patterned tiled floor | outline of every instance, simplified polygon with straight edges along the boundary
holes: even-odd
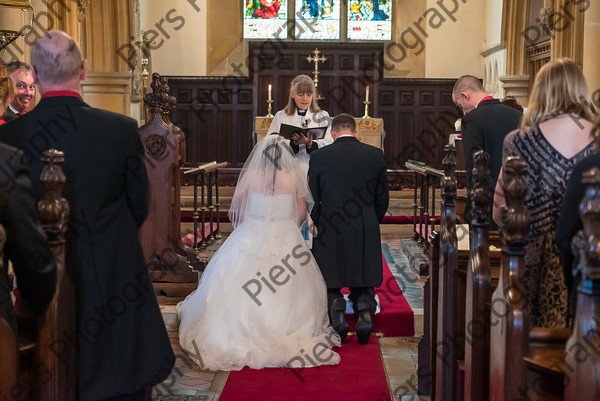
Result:
[[[382,250],[390,268],[415,314],[415,337],[400,337],[392,338],[378,337],[387,378],[393,401],[420,401],[426,398],[416,396],[417,382],[416,378],[417,348],[423,325],[423,308],[422,299],[424,278],[420,277],[417,271],[409,266],[408,259],[403,253],[400,246],[402,238],[410,237],[412,226],[404,226],[382,227]],[[166,381],[155,387],[153,400],[164,401],[178,401],[196,400],[217,401],[227,378],[228,372],[214,372],[203,371],[189,359],[181,349],[177,334],[178,325],[174,305],[170,301],[171,305],[161,305],[175,354],[177,358],[175,369]]]

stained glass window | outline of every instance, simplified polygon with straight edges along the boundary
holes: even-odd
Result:
[[[295,0],[295,39],[340,39],[340,6],[341,0]]]
[[[294,23],[294,39],[305,40],[338,40],[344,35],[340,33],[345,21],[347,30],[345,39],[356,40],[391,40],[393,0],[278,0],[242,0],[244,20],[243,35],[244,39],[288,39],[288,23]],[[288,9],[295,15],[288,15]]]
[[[288,16],[287,9],[288,7],[287,0],[274,1],[260,0],[243,0],[244,14],[244,33],[243,35],[245,39],[287,39],[287,22]]]
[[[391,40],[392,18],[392,0],[348,0],[347,38],[354,40]]]

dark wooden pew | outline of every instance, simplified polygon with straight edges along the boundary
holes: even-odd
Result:
[[[573,332],[566,345],[565,368],[566,375],[565,382],[565,401],[585,401],[600,400],[600,338],[599,334],[600,326],[600,170],[594,168],[583,175],[582,180],[588,187],[579,208],[584,228],[586,240],[583,247],[580,247],[581,263],[576,267],[580,274],[581,280],[577,290],[577,307],[573,327]]]
[[[424,310],[423,333],[418,345],[418,395],[430,395],[435,394],[435,382],[436,358],[435,347],[437,335],[437,301],[439,274],[439,255],[440,241],[438,232],[433,230],[430,238],[429,257],[429,274],[424,284],[423,305]]]
[[[429,364],[435,367],[432,380],[436,400],[448,401],[461,400],[468,396],[470,400],[483,400],[478,395],[486,392],[486,384],[473,380],[472,372],[479,374],[478,367],[487,364],[486,353],[480,354],[480,350],[484,350],[489,342],[485,329],[480,329],[486,320],[486,313],[491,302],[489,292],[498,282],[500,259],[499,251],[489,251],[488,246],[498,244],[498,235],[492,236],[493,240],[488,240],[487,219],[489,212],[489,202],[479,196],[473,198],[473,210],[479,210],[472,234],[464,225],[456,226],[456,208],[448,203],[455,193],[452,189],[452,168],[446,168],[446,173],[442,183],[444,206],[442,206],[442,220],[440,226],[440,255],[438,267],[438,291],[434,294],[430,292],[430,299],[437,298],[437,310],[430,308],[435,317],[425,319],[437,322],[435,341],[432,350],[435,354],[435,360]],[[486,183],[489,176],[486,154],[482,152],[476,156],[476,170],[474,176],[479,178],[475,189],[478,193],[485,194]],[[453,167],[454,151],[450,146],[444,162],[444,167]],[[462,249],[458,245],[468,239],[469,246]],[[436,279],[432,277],[432,286]],[[445,185],[451,189],[445,189]]]
[[[502,222],[504,233],[503,259],[501,284],[493,295],[493,308],[491,318],[491,333],[490,400],[509,400],[518,399],[551,401],[572,400],[597,400],[600,396],[600,340],[597,329],[600,318],[598,299],[600,292],[600,249],[598,240],[600,233],[600,172],[596,170],[585,175],[583,180],[589,186],[580,208],[587,239],[580,246],[580,262],[577,269],[582,273],[583,280],[578,289],[578,304],[573,333],[567,328],[555,328],[529,327],[528,315],[525,307],[523,275],[523,255],[528,233],[529,217],[524,202],[526,189],[524,178],[526,163],[520,158],[510,158],[506,162],[504,171],[505,193],[507,204],[503,211]]]
[[[511,157],[504,164],[503,174],[506,203],[502,217],[503,242],[502,253],[502,269],[498,286],[492,294],[490,332],[490,401],[500,401],[521,399],[526,391],[526,376],[522,361],[526,354],[529,330],[527,311],[524,307],[523,258],[529,227],[529,213],[524,204],[525,195],[527,190],[524,178],[526,168],[526,164],[521,158]]]
[[[524,204],[527,189],[524,177],[526,173],[526,163],[522,158],[510,157],[504,164],[504,188],[506,204],[503,208],[501,225],[503,234],[502,267],[500,283],[492,296],[492,304],[490,328],[491,347],[490,378],[490,400],[500,400],[505,401],[517,399],[550,400],[562,400],[564,373],[564,346],[570,329],[530,328],[528,313],[525,303],[524,266],[523,257],[528,239],[529,221],[529,213]]]
[[[0,358],[0,396],[4,397],[10,395],[11,391],[16,387],[18,374],[18,352],[17,339],[12,329],[6,320],[0,314],[0,350],[2,350],[2,355]],[[4,228],[0,224],[0,265],[3,260],[3,248],[6,241],[6,234]]]
[[[489,388],[489,332],[491,288],[491,279],[488,224],[491,196],[488,189],[489,174],[489,155],[483,151],[479,151],[473,155],[474,167],[473,171],[472,208],[472,219],[470,237],[470,248],[466,279],[465,324],[464,383],[464,401],[486,401]]]
[[[446,153],[442,163],[445,174],[441,181],[442,197],[440,228],[440,239],[437,308],[437,316],[430,317],[437,320],[437,331],[435,345],[431,350],[436,354],[435,369],[435,400],[443,401],[448,400],[454,400],[456,393],[456,374],[455,365],[457,350],[448,334],[457,331],[457,320],[453,310],[458,301],[456,270],[458,265],[458,243],[456,229],[456,214],[454,200],[456,196],[457,182],[454,175],[456,148],[452,145],[445,145]]]
[[[55,150],[47,150],[42,158],[45,164],[41,177],[44,197],[38,204],[40,220],[49,240],[49,245],[55,258],[57,267],[57,284],[56,293],[45,314],[37,319],[32,316],[19,316],[19,333],[18,337],[4,320],[0,318],[0,347],[2,354],[0,361],[0,394],[3,399],[22,399],[36,401],[74,401],[76,397],[75,379],[76,375],[76,362],[75,347],[57,347],[57,344],[64,342],[63,336],[67,333],[75,333],[75,300],[73,286],[66,272],[64,261],[65,234],[70,206],[62,195],[65,178],[61,166],[64,161],[64,154]]]
[[[600,338],[597,330],[600,323],[600,310],[597,298],[600,293],[600,241],[592,235],[594,228],[600,237],[600,208],[590,212],[600,201],[600,170],[586,178],[591,186],[581,208],[592,216],[584,223],[589,239],[589,244],[580,248],[589,250],[586,267],[589,271],[586,282],[579,287],[579,298],[588,306],[578,310],[576,327],[566,347],[565,343],[570,333],[569,329],[530,328],[525,305],[523,275],[523,256],[528,237],[529,215],[524,203],[527,189],[524,178],[526,163],[520,158],[509,158],[504,167],[505,194],[507,203],[503,213],[502,252],[489,251],[489,244],[498,244],[500,238],[496,235],[488,236],[486,223],[489,211],[489,195],[477,188],[486,188],[486,157],[478,154],[475,159],[473,209],[474,218],[470,235],[470,252],[454,249],[458,235],[452,213],[452,169],[447,169],[442,185],[444,202],[440,237],[444,242],[437,247],[433,241],[432,252],[440,251],[439,264],[432,257],[430,269],[438,268],[439,274],[428,277],[425,305],[426,318],[424,340],[431,345],[431,356],[419,363],[419,392],[430,390],[434,400],[463,400],[461,370],[464,366],[464,399],[473,400],[540,400],[547,401],[600,399]],[[445,167],[452,166],[452,149],[448,149]],[[436,324],[438,339],[426,338]],[[439,280],[439,292],[431,293],[437,277]],[[437,296],[438,311],[429,304]],[[446,269],[454,264],[455,270]],[[464,365],[460,361],[464,353]],[[563,388],[567,389],[563,399]]]
[[[419,395],[432,395],[432,399],[445,400],[461,400],[466,397],[471,400],[485,400],[487,396],[487,384],[473,380],[472,372],[476,373],[478,378],[481,373],[480,367],[489,365],[488,357],[489,343],[489,336],[486,330],[491,301],[490,292],[497,284],[500,272],[500,250],[488,251],[488,245],[499,245],[498,233],[488,233],[487,226],[489,210],[489,199],[473,196],[473,214],[480,217],[475,220],[473,233],[469,233],[465,225],[456,225],[455,209],[448,209],[448,204],[442,207],[442,219],[440,229],[445,237],[456,238],[456,246],[444,246],[439,243],[442,236],[434,232],[430,239],[430,273],[424,288],[424,334],[419,346]],[[486,187],[489,174],[487,167],[487,155],[482,152],[476,156],[476,193],[487,194]],[[447,146],[445,164],[452,164],[453,150]],[[445,179],[441,182],[452,183],[452,169],[446,169]],[[456,253],[456,256],[441,255],[440,251]],[[448,191],[443,191],[443,199],[447,203]],[[443,265],[448,261],[455,263],[452,268]],[[471,237],[470,245],[461,250],[461,243],[468,244]],[[439,309],[440,305],[446,303],[446,309]]]

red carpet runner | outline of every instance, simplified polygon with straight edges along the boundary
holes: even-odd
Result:
[[[219,401],[301,401],[370,401],[383,400],[387,401],[391,399],[382,362],[377,337],[372,337],[367,345],[359,345],[356,336],[348,336],[343,346],[334,350],[340,354],[341,360],[340,365],[301,369],[271,368],[256,370],[245,368],[240,371],[230,373]],[[414,336],[414,315],[391,272],[384,258],[384,283],[376,291],[380,299],[381,311],[373,318],[373,333],[382,332],[386,336]],[[352,332],[356,321],[353,315],[346,315]]]
[[[366,345],[359,345],[356,336],[349,336],[341,348],[334,349],[340,354],[341,360],[339,365],[303,369],[271,368],[256,370],[245,368],[238,372],[230,372],[224,389],[218,401],[360,401],[391,400],[377,339],[373,337]]]
[[[408,303],[402,294],[401,290],[391,272],[382,254],[384,268],[383,271],[383,285],[375,290],[379,298],[381,311],[373,317],[373,333],[382,333],[387,337],[414,336],[414,314]],[[350,331],[354,331],[356,319],[353,315],[346,315],[350,327]],[[347,288],[341,292],[348,293]]]

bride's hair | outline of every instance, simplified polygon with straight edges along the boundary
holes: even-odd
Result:
[[[311,210],[313,202],[308,185],[307,179],[287,140],[278,135],[268,135],[256,144],[244,165],[241,171],[229,211],[229,217],[234,228],[243,221],[248,197],[251,193],[267,196],[272,196],[284,194],[291,194],[295,196],[296,206],[289,214],[300,222],[304,216],[299,216],[301,210]],[[300,202],[304,203],[306,207],[298,207]]]

